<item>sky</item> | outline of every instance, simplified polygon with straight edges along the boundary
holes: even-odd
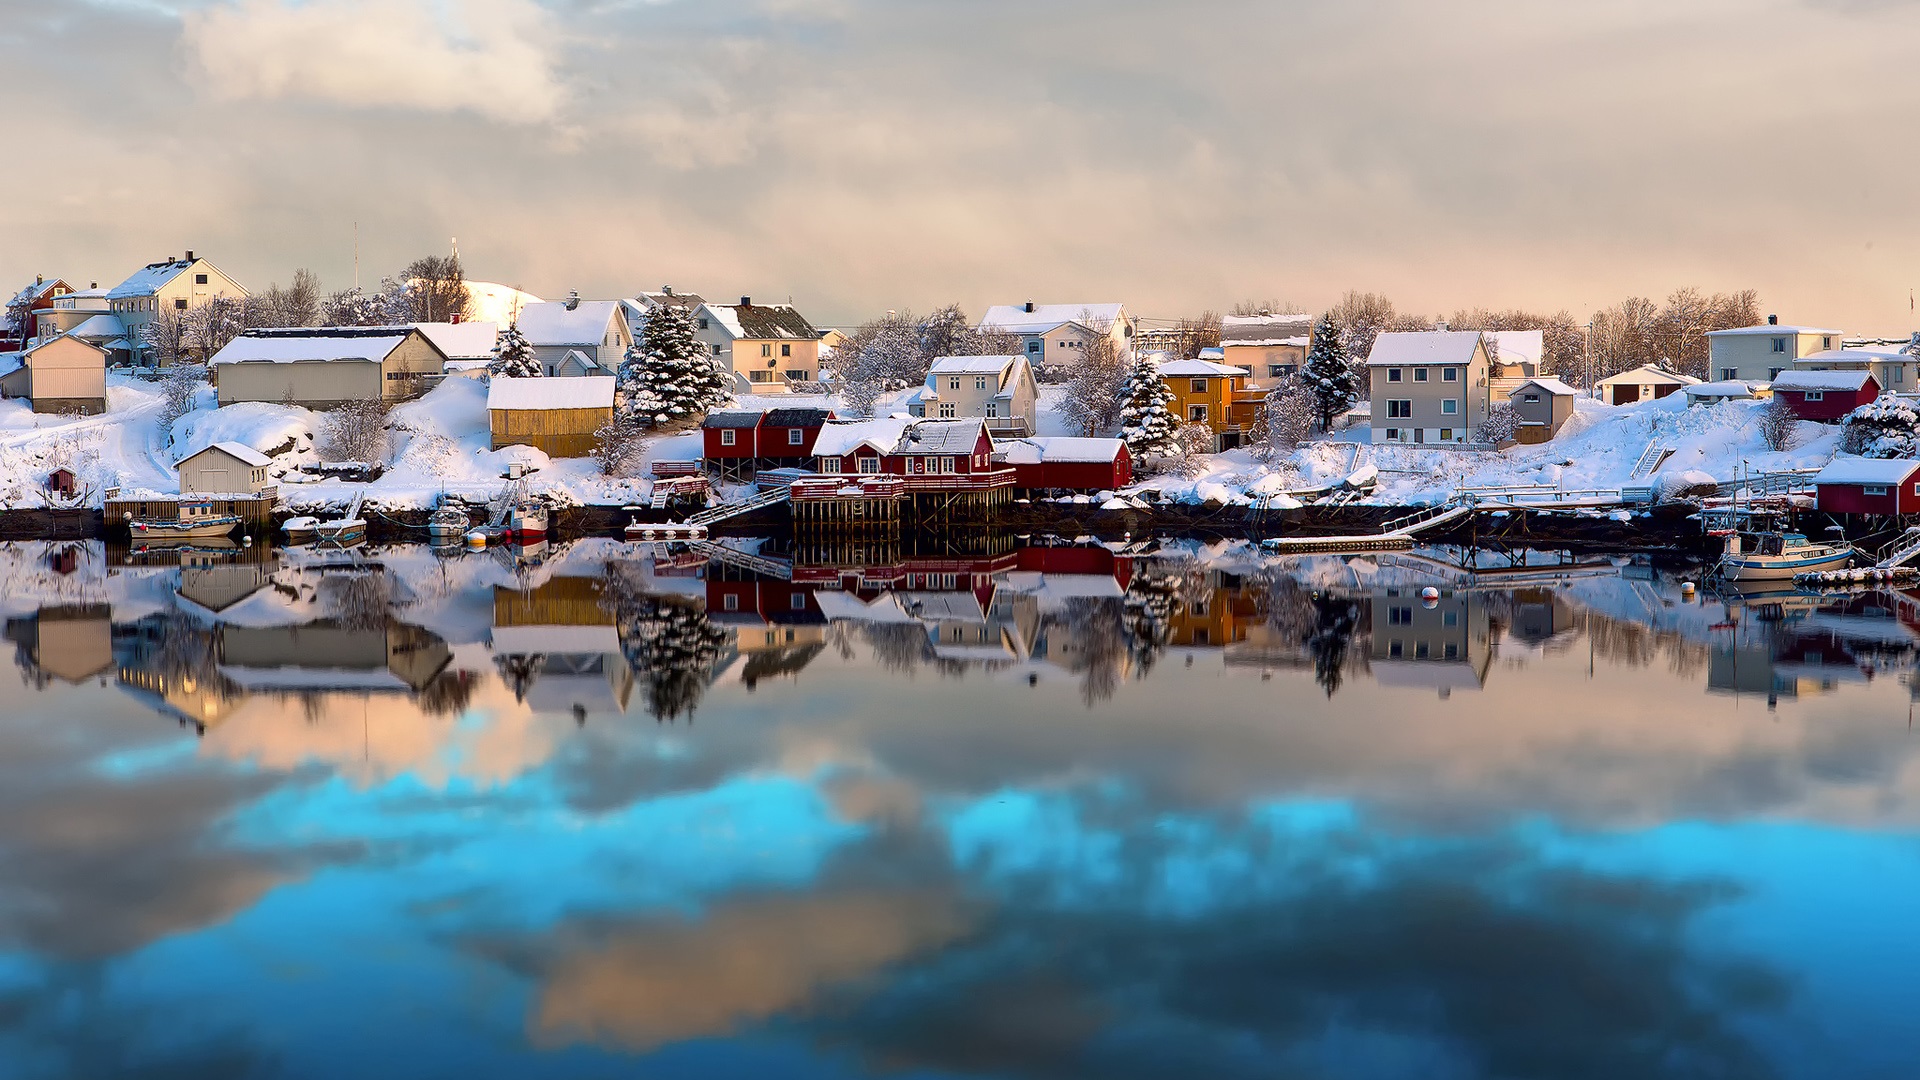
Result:
[[[470,276],[552,295],[616,296],[669,284],[719,298],[791,299],[822,326],[957,301],[976,315],[992,302],[1121,303],[1152,320],[1257,300],[1316,310],[1351,288],[1387,293],[1402,310],[1440,315],[1471,306],[1590,312],[1627,296],[1753,288],[1783,320],[1903,336],[1920,322],[1910,309],[1920,217],[1910,186],[1920,153],[1906,138],[1920,95],[1906,47],[1920,30],[1920,4],[1899,0],[1618,0],[1570,5],[1520,0],[1213,0],[1175,5],[1133,0],[337,0],[0,0],[0,60],[28,101],[5,191],[0,275],[113,283],[144,263],[192,249],[256,290],[310,266],[329,288],[353,284],[356,221],[363,283],[456,240]]]

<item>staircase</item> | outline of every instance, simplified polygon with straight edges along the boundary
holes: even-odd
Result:
[[[791,561],[765,557],[725,544],[709,541],[700,541],[689,544],[689,550],[712,560],[723,562],[746,569],[762,576],[782,580],[791,580],[793,571]]]
[[[1892,542],[1883,551],[1875,566],[1875,570],[1889,570],[1906,564],[1920,554],[1920,527],[1913,527],[1908,529]]]
[[[763,492],[744,502],[715,506],[699,512],[686,519],[685,524],[710,526],[770,506],[787,502],[790,497],[790,489],[782,487]]]
[[[1647,446],[1629,474],[1628,480],[1635,480],[1644,478],[1656,471],[1666,458],[1672,456],[1673,450],[1659,446],[1657,440],[1652,440]]]

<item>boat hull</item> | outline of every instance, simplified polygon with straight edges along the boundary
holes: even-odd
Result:
[[[366,523],[361,521],[323,523],[315,528],[315,542],[322,544],[344,545],[357,542],[364,539],[366,534]]]
[[[221,538],[227,536],[241,523],[238,517],[195,522],[188,524],[173,522],[148,522],[134,521],[129,523],[130,534],[133,539],[148,542],[158,542]]]
[[[517,508],[511,512],[507,524],[507,533],[516,540],[531,541],[544,539],[548,531],[548,513],[542,508]]]
[[[1784,555],[1774,556],[1752,555],[1727,556],[1722,562],[1720,570],[1721,576],[1728,581],[1760,581],[1789,580],[1802,573],[1841,569],[1848,567],[1853,555],[1851,547],[1801,555]]]

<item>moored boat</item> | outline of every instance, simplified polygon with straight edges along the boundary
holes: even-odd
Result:
[[[228,536],[243,520],[237,515],[215,513],[210,502],[181,502],[178,509],[179,518],[169,520],[138,518],[130,514],[126,516],[130,537],[134,540],[148,543],[218,538]]]
[[[549,524],[549,514],[545,504],[528,499],[515,502],[509,511],[506,524],[508,534],[516,540],[524,542],[543,540],[547,535]]]
[[[317,522],[314,529],[316,543],[339,546],[343,546],[361,541],[365,538],[367,524],[360,514],[362,495],[356,494],[344,517]]]
[[[1813,541],[1803,534],[1794,532],[1776,532],[1745,534],[1735,532],[1727,535],[1722,557],[1716,569],[1721,577],[1729,581],[1789,580],[1799,574],[1846,568],[1855,554],[1854,546],[1846,541],[1832,542]]]
[[[429,516],[428,529],[431,540],[435,543],[458,543],[471,527],[469,517],[465,509],[444,502]]]
[[[298,516],[287,519],[280,528],[286,543],[290,545],[299,545],[309,543],[314,540],[319,519],[311,516]]]

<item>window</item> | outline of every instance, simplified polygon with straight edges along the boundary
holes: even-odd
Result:
[[[1043,342],[1035,340],[1027,342],[1027,353],[1030,355],[1037,355],[1041,353],[1043,346]]]
[[[975,379],[975,390],[987,390],[987,380],[985,376],[977,376]]]
[[[1423,367],[1414,369],[1413,373],[1415,382],[1425,382],[1429,381],[1429,370]]]
[[[1394,367],[1387,370],[1387,381],[1391,383],[1402,382],[1402,370]]]
[[[1268,364],[1268,374],[1270,378],[1277,378],[1291,375],[1293,372],[1291,365],[1275,364]]]
[[[1457,626],[1459,614],[1457,611],[1448,611],[1443,613],[1443,626],[1448,627],[1452,627]]]
[[[1440,431],[1440,438],[1442,442],[1454,441],[1454,429],[1448,428],[1442,428]]]
[[[1424,641],[1416,642],[1415,655],[1415,659],[1426,659],[1430,658],[1430,643]]]
[[[881,460],[877,457],[859,457],[857,461],[858,471],[863,474],[878,474],[881,470]]]
[[[790,344],[783,343],[780,347],[780,355],[783,357],[791,357],[792,353]]]
[[[1411,399],[1387,399],[1387,415],[1389,419],[1402,418],[1411,418]]]
[[[750,381],[756,383],[769,383],[775,381],[775,372],[765,369],[759,369],[757,368],[750,371],[748,375]]]
[[[961,379],[957,376],[953,376],[949,378],[949,389],[956,391],[960,389]]]
[[[1449,643],[1445,644],[1444,654],[1446,659],[1456,659],[1458,656],[1458,643]]]
[[[953,418],[956,414],[956,407],[954,403],[948,402],[939,403],[938,410],[938,415],[940,419]]]
[[[1456,414],[1458,410],[1458,399],[1447,398],[1442,400],[1441,405],[1441,413],[1451,415]],[[1538,400],[1537,395],[1531,395],[1526,399],[1533,402]]]
[[[1442,369],[1442,381],[1449,382],[1454,382],[1458,381],[1459,369],[1450,367]]]
[[[1396,442],[1401,441],[1401,434],[1400,429],[1394,428],[1385,429],[1385,440],[1389,442]]]
[[[1394,607],[1389,609],[1389,625],[1410,625],[1412,621],[1412,607]]]
[[[1530,403],[1537,403],[1541,400],[1539,393],[1528,393],[1523,395],[1523,401]],[[1449,409],[1444,411],[1453,411]],[[1452,404],[1450,401],[1448,404]]]
[[[790,610],[805,610],[807,603],[806,593],[802,592],[797,592],[790,595],[789,602]]]
[[[1829,336],[1823,336],[1822,341],[1822,350],[1832,349],[1832,338]]]
[[[1404,654],[1404,648],[1403,643],[1399,640],[1391,640],[1388,646],[1388,654],[1389,658],[1401,658]]]
[[[185,310],[188,306],[188,300],[185,298],[176,298],[174,301],[175,310]]]
[[[728,593],[723,596],[723,610],[730,611],[737,611],[739,608],[739,596],[736,594]]]
[[[1196,393],[1206,393],[1208,388],[1208,380],[1204,378],[1196,378],[1191,380],[1191,392]]]
[[[804,433],[803,429],[796,428],[787,430],[787,441],[789,446],[800,446],[804,444]]]
[[[1720,379],[1724,381],[1731,381],[1737,379],[1738,373],[1737,368],[1721,368],[1719,375]]]
[[[1824,391],[1808,391],[1803,393],[1803,401],[1807,402],[1824,401]]]
[[[812,381],[813,377],[813,373],[807,369],[789,369],[784,372],[784,377],[790,381],[802,382]]]
[[[1772,351],[1776,353],[1782,353],[1786,352],[1786,338],[1777,337],[1772,339]]]
[[[826,457],[819,460],[819,471],[824,474],[840,474],[842,470],[842,460],[836,457]]]
[[[732,446],[736,445],[737,439],[737,433],[735,429],[727,428],[720,431],[720,444],[723,446]]]
[[[772,357],[772,345],[769,343],[763,343],[761,346],[761,357]]]
[[[1785,368],[1775,367],[1769,367],[1769,377],[1770,380],[1778,377],[1781,372]]]
[[[988,418],[997,418],[997,404],[993,402],[988,402],[985,406],[985,416]]]
[[[954,474],[956,471],[956,457],[952,456],[945,456],[940,459],[940,472],[944,474]]]
[[[718,344],[711,344],[711,352],[714,357],[718,357],[722,356],[722,346]]]
[[[1867,485],[1862,488],[1863,495],[1873,497],[1883,497],[1889,494],[1889,487],[1885,485]]]
[[[210,279],[206,273],[197,273],[194,278],[194,284],[199,285],[207,285]]]
[[[703,331],[709,329],[709,320],[704,317],[698,318],[698,329]]]
[[[1189,415],[1188,418],[1190,422],[1203,423],[1207,421],[1208,417],[1208,407],[1205,405],[1190,405],[1188,411]]]

